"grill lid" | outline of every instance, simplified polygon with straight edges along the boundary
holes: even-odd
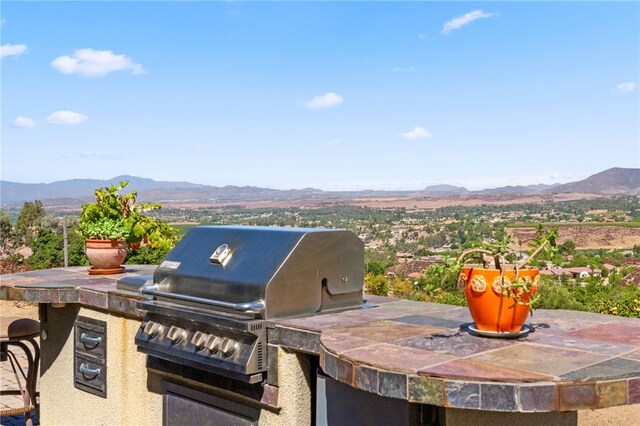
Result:
[[[317,312],[322,310],[361,306],[364,275],[364,249],[362,241],[349,230],[234,226],[204,226],[191,228],[155,271],[153,279],[156,290],[142,291],[155,296],[207,304],[219,308],[257,313],[266,318],[272,318]]]

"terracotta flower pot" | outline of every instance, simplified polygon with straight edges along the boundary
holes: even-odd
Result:
[[[504,275],[505,289],[502,289],[499,269],[485,269],[469,267],[463,267],[459,277],[459,285],[463,287],[470,312],[477,329],[482,331],[515,333],[520,332],[531,309],[528,304],[536,293],[539,280],[539,269],[525,269],[519,271],[517,281],[515,271],[511,270],[505,271]],[[526,291],[522,288],[508,288],[511,283],[516,284],[516,282],[527,284],[530,290]],[[517,304],[514,295],[524,304]]]
[[[124,268],[120,267],[126,256],[127,250],[126,244],[124,240],[110,240],[86,239],[86,254],[92,266],[90,272],[106,274],[123,272]]]

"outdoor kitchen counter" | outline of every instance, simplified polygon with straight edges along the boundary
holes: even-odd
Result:
[[[319,354],[321,367],[327,375],[352,387],[384,396],[443,407],[506,412],[542,412],[573,411],[640,403],[640,320],[614,316],[563,310],[536,310],[528,325],[533,329],[530,333],[517,339],[500,339],[474,336],[467,328],[472,321],[467,308],[368,296],[368,302],[378,307],[303,318],[279,320],[274,335],[276,343],[298,350]]]
[[[50,304],[80,303],[85,306],[102,309],[136,318],[142,318],[143,313],[138,311],[136,304],[142,298],[135,293],[116,289],[117,280],[127,276],[152,274],[157,265],[126,265],[125,273],[112,275],[89,275],[86,267],[74,267],[32,271],[14,274],[0,275],[0,300],[12,300]]]
[[[334,313],[278,320],[269,335],[269,342],[296,351],[319,355],[321,368],[329,376],[354,388],[383,396],[442,407],[509,412],[540,412],[571,411],[640,403],[640,320],[575,311],[537,310],[528,324],[532,329],[530,333],[517,339],[500,339],[480,337],[470,334],[467,327],[471,321],[467,308],[370,296],[366,296],[371,307]],[[136,318],[142,318],[135,305],[140,298],[136,293],[116,290],[116,281],[126,275],[151,274],[156,266],[128,266],[125,274],[102,276],[88,275],[86,267],[62,268],[0,276],[0,299],[53,304],[75,303]]]

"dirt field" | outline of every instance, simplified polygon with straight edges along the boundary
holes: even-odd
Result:
[[[570,193],[566,194],[555,194],[551,196],[527,195],[515,195],[485,196],[474,194],[468,195],[421,197],[388,197],[366,198],[317,198],[282,200],[241,201],[229,202],[215,202],[187,201],[163,202],[164,208],[209,208],[233,205],[249,208],[286,208],[290,207],[305,208],[316,208],[334,205],[345,205],[364,206],[378,208],[409,208],[432,209],[451,206],[475,206],[484,204],[497,205],[506,205],[524,203],[538,203],[544,201],[553,200],[557,202],[584,199],[598,198],[600,196],[593,194]]]
[[[596,198],[599,196],[592,194],[587,194],[574,193],[570,194],[559,194],[551,197],[547,196],[529,195],[522,196],[512,195],[490,196],[467,195],[444,197],[421,197],[399,198],[378,198],[346,200],[347,204],[354,205],[382,208],[399,207],[409,208],[432,209],[453,206],[476,206],[484,204],[497,205],[507,205],[525,203],[539,203],[546,200],[553,200],[556,202]]]
[[[560,244],[569,240],[575,243],[577,249],[612,249],[631,248],[635,245],[640,245],[640,228],[634,228],[615,226],[577,226],[560,226],[558,242]],[[525,246],[527,242],[533,239],[535,234],[535,228],[507,228],[507,232],[520,242]]]
[[[38,319],[38,305],[34,303],[21,302],[0,300],[0,315],[3,317],[20,317],[25,318]]]

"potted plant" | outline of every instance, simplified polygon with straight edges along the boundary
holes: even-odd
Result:
[[[508,237],[499,242],[487,245],[483,248],[475,248],[463,252],[455,264],[459,269],[458,284],[464,292],[470,312],[475,324],[473,330],[481,334],[512,335],[522,332],[524,323],[529,314],[533,312],[533,304],[537,299],[536,293],[540,277],[538,268],[528,266],[543,250],[554,249],[557,236],[557,228],[544,231],[540,225],[538,229],[538,237],[534,241],[534,251],[525,259],[516,260],[509,265],[504,258],[509,252],[508,245],[510,240]],[[467,259],[482,254],[482,265],[466,264]]]
[[[127,245],[138,245],[142,242],[152,240],[154,244],[172,244],[175,240],[175,234],[172,228],[156,219],[141,214],[146,211],[159,209],[160,205],[156,203],[136,203],[137,191],[131,191],[123,195],[118,192],[128,186],[129,181],[122,181],[117,185],[96,189],[95,194],[95,201],[87,203],[82,207],[79,222],[79,233],[86,238],[86,254],[92,266],[89,270],[89,274],[111,274],[120,273],[125,270],[121,265],[127,255]]]

